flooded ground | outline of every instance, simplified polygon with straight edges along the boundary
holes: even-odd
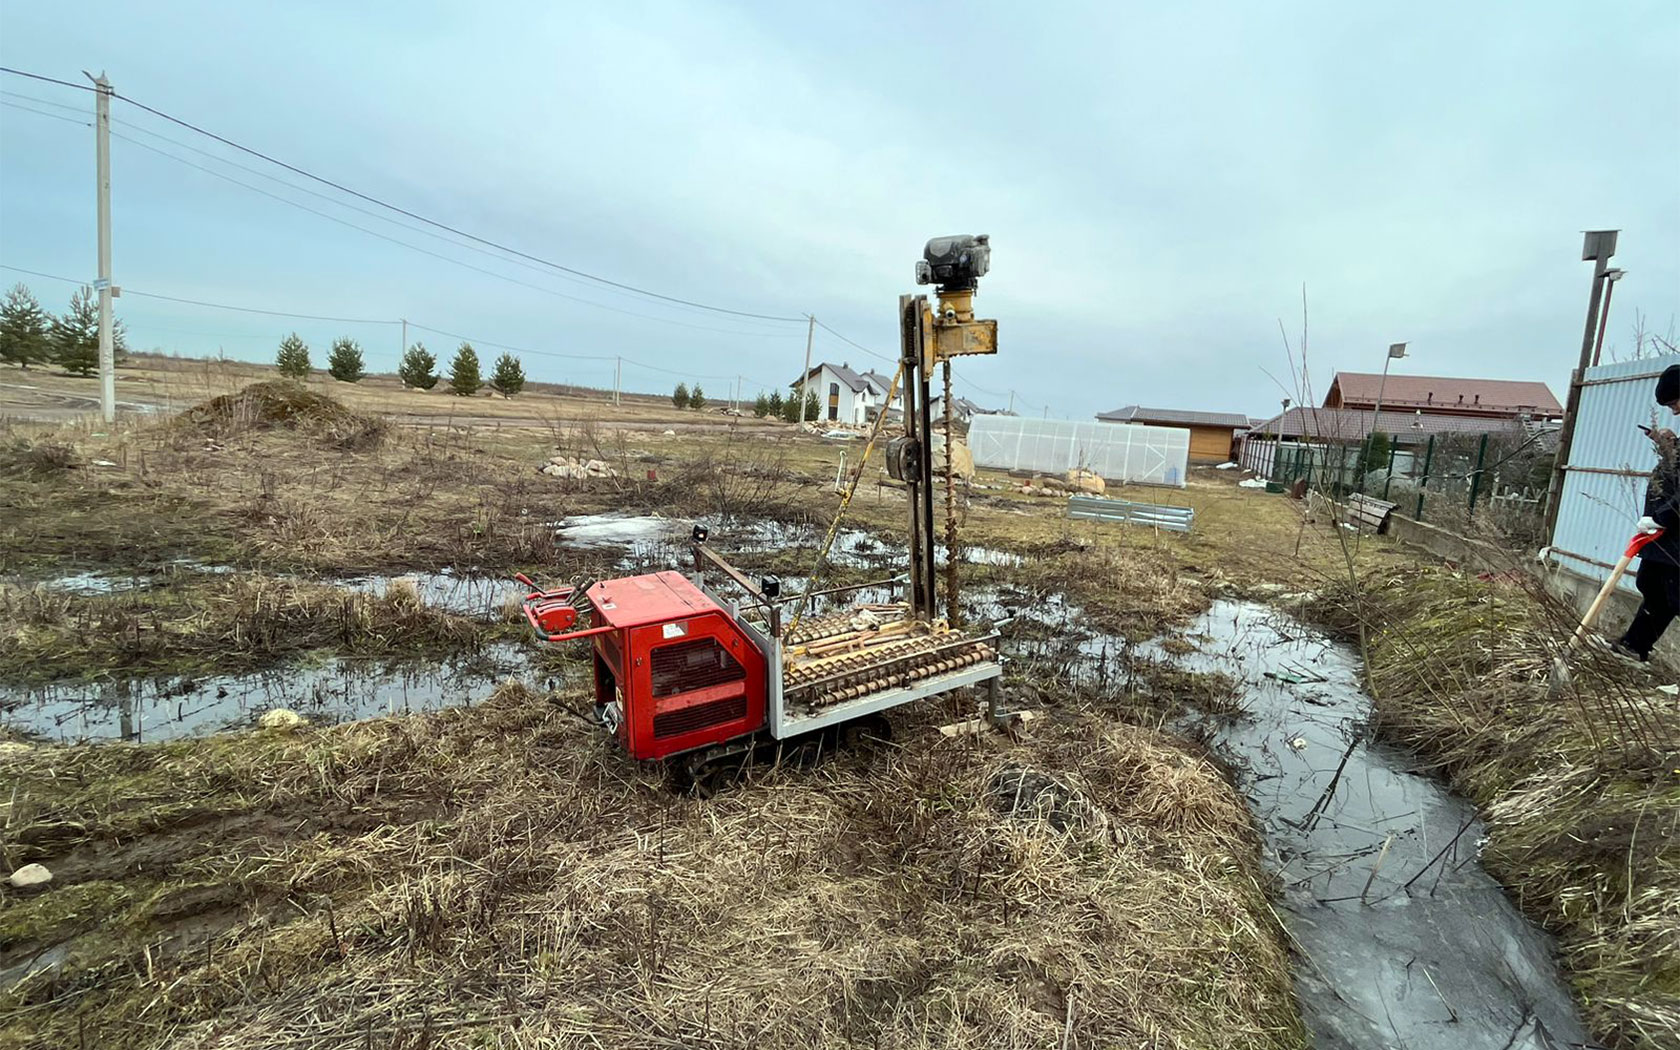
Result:
[[[440,663],[384,665],[335,660],[316,666],[289,666],[251,674],[203,677],[162,676],[87,683],[69,683],[0,691],[0,707],[6,724],[35,738],[65,743],[112,741],[157,741],[251,727],[264,712],[277,708],[292,709],[316,724],[332,724],[372,717],[419,712],[472,703],[487,696],[501,679],[527,673],[529,650],[523,646],[498,646],[472,657]]]
[[[1296,977],[1299,998],[1320,1050],[1387,1048],[1462,1050],[1558,1050],[1583,1046],[1586,1038],[1567,988],[1556,970],[1550,939],[1521,916],[1478,859],[1482,828],[1472,807],[1431,776],[1418,773],[1406,755],[1371,741],[1365,727],[1370,709],[1353,650],[1266,606],[1219,601],[1187,634],[1198,651],[1169,659],[1191,670],[1220,672],[1242,683],[1244,716],[1206,722],[1213,748],[1230,762],[1263,832],[1269,860],[1281,884],[1280,910],[1301,954]],[[1157,643],[1138,647],[1142,656],[1168,656]]]
[[[1554,966],[1551,942],[1520,915],[1478,861],[1481,827],[1472,809],[1398,753],[1368,739],[1369,709],[1353,652],[1277,611],[1253,603],[1219,602],[1181,637],[1137,645],[1089,630],[1089,617],[1062,595],[1002,586],[971,586],[964,592],[964,621],[1004,624],[1004,652],[1020,675],[1050,674],[1100,696],[1129,689],[1138,661],[1159,660],[1193,671],[1218,672],[1237,684],[1236,716],[1200,717],[1185,731],[1203,737],[1229,763],[1263,833],[1267,857],[1280,886],[1279,909],[1301,954],[1295,981],[1302,1007],[1320,1048],[1463,1048],[1467,1050],[1551,1050],[1586,1045],[1571,999]],[[3,720],[36,736],[59,741],[156,740],[247,727],[270,708],[290,708],[321,724],[426,710],[481,700],[506,676],[532,676],[532,647],[515,643],[445,664],[380,666],[337,660],[239,676],[150,678],[0,692]],[[562,575],[574,560],[636,571],[687,566],[689,519],[596,515],[556,522]],[[501,617],[520,588],[505,579],[442,572],[356,578],[340,585],[380,593],[410,585],[425,603],[490,622]],[[744,556],[816,548],[824,528],[761,522],[709,522],[714,548]],[[861,530],[841,530],[832,549],[835,564],[891,573],[904,567],[904,549]],[[80,593],[100,593],[148,582],[79,573],[47,584]],[[1021,563],[1017,555],[971,547],[964,560],[1007,567]],[[899,596],[884,588],[826,601],[887,601]]]

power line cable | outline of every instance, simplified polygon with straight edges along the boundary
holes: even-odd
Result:
[[[88,116],[84,107],[78,107],[16,92],[0,90],[0,96],[30,102],[76,113],[84,117]]]
[[[123,295],[154,299],[176,303],[254,314],[338,323],[396,325],[402,322],[395,320],[326,316],[248,307],[148,292],[123,287]],[[91,285],[91,282],[0,263],[0,269],[81,286]]]
[[[409,327],[482,346],[536,356],[574,360],[621,361],[626,365],[682,378],[715,380],[731,382],[738,378],[752,380],[762,386],[766,385],[753,377],[711,374],[698,374],[650,365],[628,357],[608,355],[579,355],[541,350],[477,338],[428,326],[410,319],[406,322]],[[124,287],[123,295],[252,314],[336,323],[371,324],[393,326],[403,324],[402,320],[337,317],[258,308],[214,302],[142,291]],[[1,263],[0,269],[79,286],[88,285],[87,281]],[[776,384],[769,384],[766,388],[775,389]]]
[[[410,320],[408,326],[422,331],[492,348],[542,356],[578,360],[613,361],[618,359],[610,355],[581,355],[531,349],[487,340],[475,339],[471,337],[427,326]]]
[[[723,329],[631,311],[571,295],[472,264],[366,227],[256,186],[113,130],[111,136],[140,148],[327,220],[437,259],[495,278],[566,300],[631,317],[697,330],[737,336],[782,338],[788,334],[784,331],[776,332]]]
[[[196,147],[137,124],[121,120],[113,120],[113,124],[138,132],[210,160],[245,172],[293,191],[304,193],[329,203],[441,242],[452,247],[468,250],[503,263],[514,265],[551,277],[556,276],[582,284],[586,282],[516,258],[444,235],[423,227],[403,222],[373,209],[361,207],[332,195],[296,183],[249,165],[241,164],[216,153]],[[119,134],[125,140],[189,164],[185,159],[137,142]],[[623,296],[641,304],[646,302],[628,293],[612,289],[604,289],[611,294]],[[700,330],[723,332],[730,334],[772,334],[765,332],[742,332],[701,327]],[[657,316],[625,311],[628,315],[658,320]],[[199,167],[203,171],[224,178],[228,177],[212,170]],[[236,180],[228,180],[257,192],[263,192]],[[593,300],[578,299],[575,301],[597,305]],[[773,334],[782,335],[787,330],[778,330]],[[353,227],[366,233],[362,227]]]
[[[113,91],[113,96],[147,113],[336,190],[452,234],[551,268],[602,284],[649,297],[698,309],[761,320],[795,323],[805,321],[804,317],[793,317],[738,310],[660,293],[638,286],[610,279],[553,261],[468,232],[404,208],[319,175],[150,106],[126,95]]]
[[[92,120],[81,120],[61,114],[38,109],[14,101],[0,100],[0,106],[25,112],[86,127],[92,125]]]
[[[10,67],[0,66],[0,72],[24,77],[35,80],[85,91],[93,92],[97,89],[90,84],[86,84],[63,80]]]

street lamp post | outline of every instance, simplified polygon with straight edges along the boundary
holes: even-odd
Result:
[[[1599,363],[1604,341],[1614,284],[1627,274],[1625,270],[1618,268],[1606,269],[1603,280],[1604,290],[1603,301],[1598,323],[1596,340],[1592,358],[1592,365],[1596,367]]]
[[[1374,410],[1371,424],[1362,447],[1360,461],[1357,465],[1359,490],[1363,491],[1364,463],[1374,442],[1374,437],[1380,424],[1380,418],[1387,377],[1392,361],[1406,357],[1407,342],[1390,344],[1387,352]]]

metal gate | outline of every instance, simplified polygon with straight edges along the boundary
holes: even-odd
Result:
[[[1644,491],[1657,457],[1650,439],[1638,429],[1639,424],[1675,428],[1679,421],[1653,401],[1654,382],[1667,366],[1680,363],[1680,354],[1590,367],[1584,376],[1571,454],[1567,464],[1549,558],[1562,568],[1597,581],[1604,579],[1624,550],[1643,511]],[[1619,585],[1626,591],[1635,591],[1631,571]]]

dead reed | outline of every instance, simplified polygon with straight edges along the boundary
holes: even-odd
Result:
[[[0,762],[19,793],[9,808],[8,861],[56,864],[68,883],[42,896],[8,899],[0,929],[7,962],[54,943],[65,944],[64,964],[5,993],[1,1039],[71,1045],[213,1047],[511,1046],[870,1047],[1073,1046],[1299,1047],[1282,936],[1268,918],[1244,807],[1209,764],[1151,731],[1116,724],[1092,708],[1064,710],[1019,739],[947,740],[932,730],[936,710],[900,724],[900,743],[869,756],[851,752],[812,768],[766,768],[709,802],[673,795],[561,709],[513,684],[481,707],[311,731],[153,746],[6,751]]]

